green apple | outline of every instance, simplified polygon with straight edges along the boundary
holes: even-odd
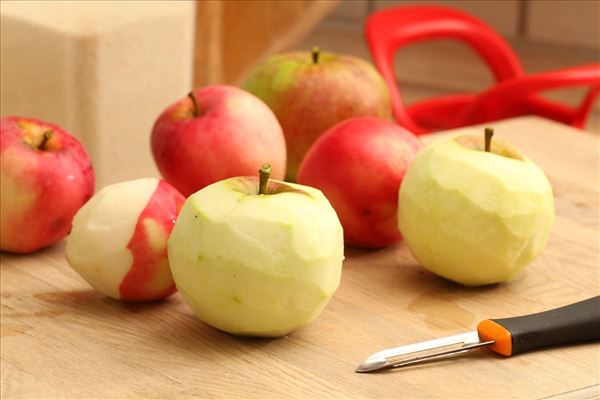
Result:
[[[486,138],[471,136],[461,136],[435,143],[421,152],[410,166],[401,186],[399,198],[398,226],[411,253],[422,266],[439,275],[462,284],[472,286],[508,281],[522,270],[541,253],[547,242],[554,219],[553,195],[551,185],[541,169],[507,143],[499,141],[491,142],[492,130],[486,128]]]
[[[260,171],[260,177],[239,177],[223,180],[208,186],[190,196],[186,201],[178,218],[168,243],[168,255],[175,283],[185,299],[201,320],[219,329],[236,335],[253,336],[282,336],[314,320],[327,304],[339,285],[343,258],[343,230],[334,209],[319,190],[310,187],[267,179],[271,169],[266,163]]]

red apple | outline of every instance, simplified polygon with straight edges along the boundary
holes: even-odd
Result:
[[[421,142],[410,132],[389,121],[371,117],[360,117],[341,122],[329,130],[317,140],[307,154],[300,168],[298,178],[298,183],[315,187],[321,190],[331,202],[339,217],[344,230],[345,243],[361,247],[382,247],[400,240],[401,236],[397,228],[398,192],[407,168],[422,146]]]
[[[286,152],[282,130],[272,111],[258,98],[238,88],[220,85],[215,85],[196,90],[169,107],[158,117],[152,132],[151,145],[155,161],[163,177],[183,194],[187,196],[210,184],[230,177],[252,175],[256,173],[256,166],[267,162],[271,163],[274,179],[282,179],[285,174]]]
[[[145,178],[106,186],[81,208],[74,218],[72,231],[67,241],[66,256],[69,263],[80,275],[99,291],[113,298],[128,301],[160,300],[167,297],[176,291],[167,256],[167,242],[185,198],[174,188],[165,181],[152,178]]]
[[[94,173],[87,153],[77,139],[55,125],[35,119],[10,116],[0,119],[0,173],[1,177],[0,194],[0,248],[5,251],[21,253],[30,253],[61,240],[70,231],[72,218],[80,207],[90,198],[94,189]]]
[[[245,81],[243,88],[261,98],[275,113],[283,129],[287,145],[287,179],[294,182],[300,164],[311,145],[321,134],[339,122],[353,117],[370,116],[388,118],[391,113],[390,96],[386,84],[373,66],[364,60],[344,55],[321,52],[316,48],[311,52],[297,52],[275,55],[255,67]]]

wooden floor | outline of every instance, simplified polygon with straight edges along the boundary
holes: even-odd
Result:
[[[398,53],[396,60],[396,69],[403,97],[407,103],[427,98],[450,93],[482,90],[494,82],[490,73],[472,50],[463,44],[450,41],[437,41],[409,47]],[[508,40],[521,60],[527,72],[532,73],[600,61],[600,49],[530,42],[522,40]],[[317,44],[322,50],[354,55],[371,60],[363,35],[363,30],[360,24],[343,23],[326,19],[307,37],[292,49],[306,50]],[[549,92],[548,97],[575,105],[582,97],[584,90],[578,89]],[[600,134],[600,101],[596,101],[594,111],[588,122],[586,129]]]

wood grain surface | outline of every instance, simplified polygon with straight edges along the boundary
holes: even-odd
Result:
[[[30,256],[1,255],[1,399],[22,398],[321,398],[533,398],[598,398],[600,375],[600,347],[597,342],[557,348],[505,358],[483,350],[440,362],[374,374],[357,374],[353,371],[366,356],[384,348],[472,330],[480,320],[536,312],[599,295],[599,142],[598,137],[537,118],[521,118],[493,124],[497,135],[512,142],[545,170],[555,190],[557,218],[546,250],[524,273],[511,283],[479,288],[464,288],[437,277],[418,266],[402,243],[375,252],[347,248],[341,287],[317,321],[285,338],[269,340],[238,338],[220,332],[198,321],[178,294],[161,303],[123,304],[98,294],[66,265],[63,243]],[[460,129],[466,133],[481,133],[480,127]],[[438,134],[423,139],[428,143],[440,138]]]

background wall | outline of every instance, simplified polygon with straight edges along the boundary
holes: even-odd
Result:
[[[445,5],[461,9],[485,21],[499,32],[510,37],[520,36],[529,40],[600,48],[600,1],[594,0],[488,0],[482,1],[462,0],[414,1],[404,0],[351,0],[342,2],[332,11],[331,20],[360,23],[370,12],[392,6],[421,3]]]

